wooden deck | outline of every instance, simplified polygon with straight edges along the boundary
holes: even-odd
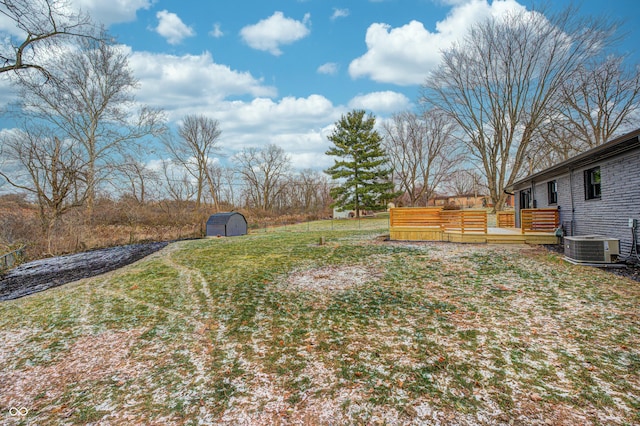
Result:
[[[525,229],[512,227],[498,228],[487,227],[486,211],[471,210],[457,211],[445,211],[433,209],[407,208],[399,208],[390,210],[390,239],[398,241],[436,241],[466,243],[511,244],[556,244],[560,241],[554,232]],[[548,215],[549,211],[544,211],[542,215]],[[549,226],[547,221],[544,226]]]
[[[462,233],[458,231],[444,231],[439,228],[407,227],[394,227],[390,229],[390,239],[397,241],[437,241],[467,243],[510,244],[557,244],[559,240],[554,233],[534,232],[524,233],[518,228],[504,229],[506,228],[488,228],[486,233]]]

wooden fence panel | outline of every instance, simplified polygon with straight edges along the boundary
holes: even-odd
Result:
[[[450,211],[442,211],[441,215],[443,219],[442,224],[443,230],[448,231],[455,231],[463,233],[478,233],[487,234],[487,214],[485,210],[452,210]]]
[[[390,209],[390,227],[441,227],[441,220],[440,213],[443,208],[437,207],[430,208],[427,207],[423,208],[394,208]]]
[[[556,209],[523,209],[520,211],[521,215],[521,229],[522,233],[529,232],[554,232],[559,226],[559,211]]]
[[[515,211],[501,211],[496,213],[496,220],[498,228],[515,228]]]
[[[441,226],[444,231],[460,231],[463,227],[463,225],[459,211],[448,210],[442,212],[441,216],[442,218],[441,222]]]
[[[446,231],[450,231],[463,233],[481,233],[486,234],[487,230],[487,214],[485,210],[443,210],[438,207],[436,208],[394,208],[390,210],[390,228],[397,228],[417,227],[426,228],[436,228]]]

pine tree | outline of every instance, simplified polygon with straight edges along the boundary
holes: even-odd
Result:
[[[339,120],[329,139],[335,145],[325,153],[339,158],[334,161],[334,165],[325,171],[335,180],[340,181],[339,185],[333,188],[330,193],[334,200],[333,206],[337,206],[341,210],[354,210],[359,218],[361,210],[371,210],[375,211],[384,210],[388,201],[399,195],[393,192],[393,184],[390,178],[391,169],[386,167],[387,163],[387,158],[381,146],[382,138],[374,128],[375,124],[375,118],[369,115],[365,117],[365,110],[354,110]]]

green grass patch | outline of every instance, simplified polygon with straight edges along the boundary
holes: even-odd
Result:
[[[29,420],[39,424],[136,423],[190,424],[247,421],[254,424],[285,422],[306,424],[425,423],[434,420],[460,419],[461,424],[527,422],[552,417],[560,403],[567,423],[610,423],[613,410],[620,425],[637,423],[640,394],[639,290],[631,282],[589,269],[561,264],[555,257],[537,251],[470,245],[383,242],[380,236],[387,232],[387,218],[340,222],[329,221],[257,231],[245,237],[181,242],[151,258],[116,272],[21,299],[0,304],[0,336],[5,344],[0,351],[0,381],[6,384],[0,407],[21,403],[32,410]]]

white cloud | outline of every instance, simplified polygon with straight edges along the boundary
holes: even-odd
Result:
[[[25,35],[24,31],[20,30],[17,26],[15,22],[7,16],[0,12],[0,37],[5,36],[6,35],[1,33],[6,33],[11,36],[24,37]],[[10,45],[10,40],[3,40],[0,38],[0,46],[4,44]]]
[[[114,23],[129,22],[136,20],[136,12],[141,9],[149,9],[154,2],[151,0],[72,0],[72,4],[77,8],[87,12],[96,20],[108,26]]]
[[[219,23],[215,23],[213,28],[209,33],[209,35],[215,38],[219,38],[223,36],[224,36],[224,34],[221,29],[221,25]]]
[[[297,169],[312,168],[318,170],[328,167],[324,153],[328,148],[327,131],[344,111],[344,107],[336,107],[327,99],[320,95],[311,95],[305,98],[286,97],[279,100],[257,98],[251,101],[238,101],[222,102],[214,106],[210,112],[213,117],[219,120],[222,131],[220,142],[225,155],[228,159],[245,147],[254,147],[261,148],[269,144],[274,144],[285,150],[292,158],[293,166]]]
[[[169,12],[166,10],[161,10],[156,15],[159,21],[158,26],[154,29],[158,34],[165,38],[169,44],[175,45],[181,43],[184,38],[190,37],[195,35],[194,29],[184,24],[180,18],[174,13]]]
[[[157,107],[162,107],[171,115],[182,115],[190,110],[196,110],[209,107],[229,97],[248,96],[252,97],[277,96],[276,88],[262,84],[262,80],[253,77],[250,73],[233,70],[228,66],[215,63],[210,53],[206,52],[199,55],[185,55],[179,56],[167,54],[155,54],[147,52],[134,52],[130,58],[130,65],[134,73],[140,82],[140,90],[137,95],[138,99],[142,102]]]
[[[337,74],[338,70],[338,63],[329,62],[322,65],[317,68],[317,72],[320,74],[326,74],[333,75]]]
[[[490,16],[502,15],[506,12],[525,8],[513,0],[494,0],[490,6],[486,0],[471,0],[463,3],[458,2],[444,20],[437,22],[435,32],[428,31],[421,22],[415,20],[403,26],[395,28],[383,23],[374,23],[368,28],[365,39],[367,51],[364,55],[352,61],[349,67],[350,74],[353,78],[368,77],[375,81],[403,85],[412,85],[421,84],[428,73],[437,66],[441,58],[441,50],[448,48],[455,41],[463,38],[470,26]]]
[[[349,9],[345,9],[333,8],[334,11],[331,17],[331,20],[335,20],[339,18],[343,18],[349,16],[350,12]]]
[[[11,83],[7,75],[0,75],[0,117],[2,114],[2,109],[8,106],[12,102],[17,99],[17,91],[15,87]]]
[[[375,92],[364,95],[360,95],[353,98],[349,103],[349,107],[352,109],[362,109],[373,112],[376,114],[388,114],[398,112],[409,109],[411,104],[410,100],[403,94],[391,91],[385,91],[381,92]]]
[[[326,155],[319,155],[319,153],[308,152],[304,153],[295,153],[291,154],[292,163],[294,168],[298,170],[312,169],[313,170],[326,170],[334,164],[334,159]],[[329,144],[326,144],[322,152],[323,153],[329,149]],[[326,138],[320,142],[325,142]]]
[[[280,45],[290,44],[303,38],[310,34],[310,14],[306,14],[301,22],[284,16],[282,12],[277,11],[270,17],[260,21],[256,24],[247,26],[241,29],[240,35],[245,42],[251,47],[258,50],[267,51],[276,56],[281,55]]]
[[[409,108],[411,103],[406,96],[392,91],[364,94],[355,98],[347,105],[335,105],[327,98],[319,94],[313,94],[306,97],[286,97],[278,99],[276,89],[248,72],[234,70],[227,66],[215,63],[211,54],[207,52],[200,55],[173,55],[144,52],[132,52],[129,64],[141,84],[136,98],[142,103],[165,110],[171,122],[176,123],[187,114],[204,114],[219,121],[222,132],[220,140],[223,155],[220,160],[227,163],[231,157],[245,147],[262,147],[272,143],[281,147],[291,156],[294,169],[311,168],[315,170],[324,170],[332,164],[332,159],[324,155],[330,144],[327,138],[340,116],[353,108],[362,108],[372,112],[380,117]]]
[[[316,126],[328,117],[332,119],[337,116],[333,105],[326,97],[319,95],[311,95],[306,98],[285,97],[277,101],[266,98],[256,98],[249,102],[237,101],[226,103],[223,111],[219,111],[223,117],[233,117],[234,126],[240,129],[248,130],[260,128],[269,130],[262,135],[266,137],[282,133],[289,133],[297,129],[304,128],[309,129]]]
[[[80,10],[90,14],[94,20],[106,26],[116,23],[125,22],[130,22],[136,20],[136,12],[141,9],[149,9],[152,4],[152,0],[71,0],[68,2],[61,2],[57,1],[52,4],[54,8],[54,13],[65,15],[78,12]],[[25,33],[16,26],[14,21],[0,12],[0,32],[7,32],[13,36],[24,37]],[[29,16],[30,19],[39,19],[44,18],[44,16]],[[44,3],[40,1],[34,4],[35,7]]]
[[[346,108],[342,106],[335,106],[326,97],[315,94],[304,98],[290,97],[275,99],[277,94],[275,88],[265,85],[262,80],[253,77],[250,73],[233,70],[224,65],[216,64],[209,53],[181,56],[143,52],[133,52],[130,59],[132,70],[140,82],[140,89],[136,94],[138,101],[147,105],[165,110],[171,123],[176,123],[187,114],[204,114],[219,121],[222,131],[220,142],[226,160],[245,147],[263,147],[271,143],[277,144],[292,156],[294,168],[328,168],[323,154],[328,147],[325,129],[337,120]]]

